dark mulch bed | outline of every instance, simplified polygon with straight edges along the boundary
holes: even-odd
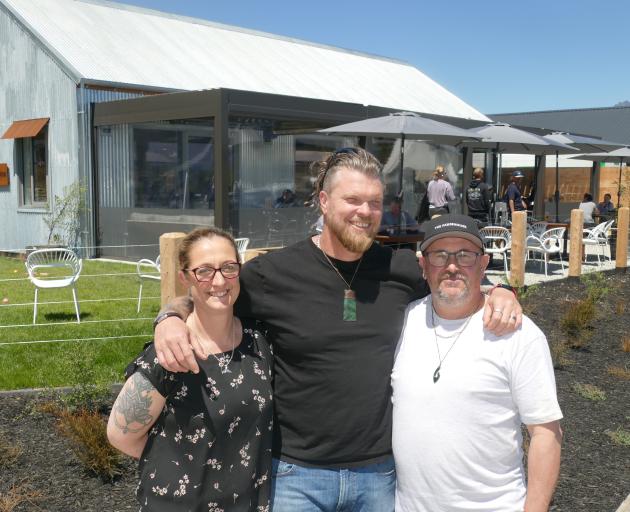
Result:
[[[551,510],[566,512],[614,512],[630,491],[630,476],[629,472],[630,448],[615,444],[607,433],[622,428],[630,431],[630,382],[608,374],[608,367],[630,368],[630,353],[624,353],[621,348],[622,340],[630,338],[630,274],[605,273],[601,285],[610,290],[598,303],[598,318],[594,321],[591,341],[581,350],[568,349],[566,353],[567,363],[556,372],[559,397],[564,414],[563,427],[565,433],[560,481]],[[82,467],[66,441],[54,427],[54,418],[37,410],[35,404],[46,399],[41,396],[13,395],[1,394],[0,399],[0,437],[22,446],[23,453],[14,464],[0,468],[0,498],[7,494],[12,485],[24,484],[44,495],[37,504],[29,503],[18,505],[14,511],[86,512],[90,511],[107,512],[137,510],[133,494],[135,486],[135,462],[128,461],[120,478],[113,483],[106,483],[88,474]],[[582,282],[562,280],[540,285],[523,300],[528,313],[547,335],[551,344],[567,340],[560,328],[560,320],[570,301],[584,296],[586,288]],[[575,383],[596,385],[606,393],[606,400],[594,401],[579,396],[574,390]]]

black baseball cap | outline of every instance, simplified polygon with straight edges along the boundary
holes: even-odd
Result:
[[[441,215],[427,222],[423,225],[424,233],[424,239],[420,246],[420,250],[424,251],[430,244],[439,239],[449,237],[463,238],[472,242],[483,250],[484,246],[476,221],[469,216],[458,214]]]

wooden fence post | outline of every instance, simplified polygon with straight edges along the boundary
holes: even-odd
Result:
[[[160,252],[161,288],[161,305],[162,307],[176,297],[186,294],[186,289],[180,282],[178,276],[179,265],[178,260],[178,254],[179,248],[186,234],[184,233],[176,232],[174,233],[165,233],[159,237]]]
[[[616,271],[621,272],[625,272],[627,268],[629,233],[629,225],[630,207],[622,207],[618,209],[617,224],[616,255]]]
[[[569,270],[568,277],[579,278],[581,274],[583,243],[582,245],[583,233],[583,224],[584,212],[579,209],[573,209],[571,212],[569,250]]]
[[[527,232],[527,212],[523,211],[517,211],[512,214],[511,239],[511,261],[510,284],[515,287],[520,287],[524,285],[525,269],[526,236]]]

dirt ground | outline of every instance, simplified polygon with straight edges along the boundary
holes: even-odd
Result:
[[[608,370],[613,367],[630,369],[630,353],[621,351],[622,341],[630,339],[630,274],[605,273],[599,286],[608,291],[597,305],[597,317],[593,324],[591,340],[581,349],[567,349],[563,366],[556,371],[559,400],[565,417],[563,421],[564,438],[561,475],[551,510],[558,512],[614,512],[630,491],[630,447],[615,444],[609,434],[621,429],[630,430],[630,386],[628,380],[610,374]],[[37,410],[35,404],[46,399],[42,396],[1,394],[0,399],[0,438],[22,448],[22,453],[13,464],[0,467],[0,510],[66,512],[112,512],[138,510],[133,496],[136,483],[134,462],[128,461],[121,477],[113,483],[106,483],[86,473],[63,437],[54,428],[54,418]],[[582,282],[563,280],[540,285],[522,299],[527,312],[547,335],[550,344],[566,342],[566,335],[560,330],[560,320],[571,300],[585,296],[586,287]],[[1,500],[7,497],[12,487],[20,485],[41,495],[38,500],[3,509]],[[593,384],[605,393],[605,400],[595,401],[582,397],[575,390],[576,384]]]

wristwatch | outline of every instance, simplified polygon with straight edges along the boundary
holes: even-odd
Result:
[[[153,330],[154,328],[154,331],[158,324],[167,318],[172,317],[176,317],[183,321],[183,319],[180,314],[174,311],[166,311],[159,314],[158,315],[155,319],[153,323]]]
[[[499,283],[500,284],[495,284],[490,290],[487,295],[490,295],[494,289],[498,288],[502,288],[512,292],[517,300],[518,300],[518,296],[517,289],[507,284]]]

